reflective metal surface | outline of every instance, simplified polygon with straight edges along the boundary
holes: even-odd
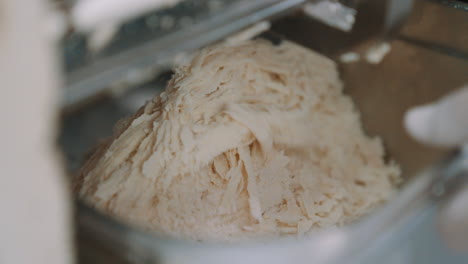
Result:
[[[63,43],[66,72],[66,87],[63,105],[73,105],[89,98],[108,88],[115,82],[124,81],[128,76],[128,72],[135,72],[139,70],[147,70],[148,66],[156,69],[171,67],[173,57],[182,52],[189,52],[230,35],[254,23],[299,6],[306,0],[258,0],[254,1],[242,0],[186,0],[172,8],[156,11],[122,25],[109,45],[98,53],[94,53],[88,48],[86,35],[75,33],[66,37]]]
[[[347,38],[353,41],[340,41],[342,51],[363,42],[385,38],[391,38],[410,12],[414,0],[387,0],[377,1],[367,0],[363,1],[351,0],[342,1],[326,0],[258,0],[254,1],[240,0],[185,0],[172,7],[151,11],[121,25],[114,25],[96,29],[93,33],[85,34],[71,31],[65,37],[62,43],[66,76],[66,87],[64,95],[63,106],[69,106],[82,102],[106,90],[117,83],[136,78],[144,79],[148,76],[147,72],[158,72],[171,66],[175,55],[188,52],[221,39],[261,20],[274,18],[287,11],[300,8],[306,3],[305,12],[315,19],[348,32]],[[96,50],[92,48],[96,39],[110,37],[110,42],[101,49]],[[358,16],[355,24],[356,12]]]

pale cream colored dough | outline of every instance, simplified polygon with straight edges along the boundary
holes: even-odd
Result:
[[[206,48],[198,52],[188,65],[178,67],[165,92],[154,98],[133,116],[116,125],[114,136],[96,152],[83,168],[77,182],[78,194],[93,205],[109,214],[139,225],[146,229],[177,237],[198,240],[233,241],[284,235],[302,236],[315,229],[342,225],[359,218],[390,197],[399,179],[400,172],[397,165],[384,163],[384,152],[380,139],[367,137],[362,130],[359,115],[350,98],[342,93],[342,85],[334,62],[316,53],[289,42],[275,46],[266,41],[255,40],[229,46],[225,44]]]

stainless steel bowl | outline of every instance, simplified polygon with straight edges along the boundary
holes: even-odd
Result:
[[[441,7],[434,4],[417,2],[414,11],[406,25],[392,43],[392,50],[379,65],[371,65],[364,61],[340,65],[341,75],[345,85],[345,93],[351,95],[361,113],[365,129],[369,134],[382,137],[389,156],[401,165],[405,181],[396,197],[370,216],[355,224],[341,229],[320,232],[306,239],[296,240],[281,239],[261,244],[222,245],[175,240],[158,235],[144,232],[106,216],[77,201],[76,211],[78,251],[81,263],[279,263],[363,263],[363,259],[379,258],[403,246],[403,242],[422,215],[426,214],[451,193],[452,186],[461,184],[467,178],[468,154],[462,151],[456,152],[431,148],[416,143],[405,132],[402,122],[404,113],[409,107],[431,101],[459,87],[468,81],[468,61],[455,54],[464,54],[468,41],[459,31],[468,28],[466,13]],[[82,160],[85,149],[99,138],[109,134],[113,123],[119,118],[131,112],[142,103],[140,98],[149,98],[163,88],[165,78],[157,78],[150,83],[133,90],[124,96],[113,96],[102,99],[93,105],[65,114],[61,144],[64,148],[70,169],[75,169]],[[307,47],[333,55],[332,44],[347,38],[341,33],[322,35],[322,31],[331,29],[299,14],[295,14],[277,21],[273,25],[274,31]],[[445,38],[441,40],[433,39],[433,31],[444,32]],[[449,53],[432,47],[447,47],[459,53]],[[414,45],[409,39],[434,45]]]

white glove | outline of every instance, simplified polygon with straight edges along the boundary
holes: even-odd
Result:
[[[414,138],[424,143],[433,145],[444,146],[459,146],[468,143],[468,85],[463,88],[445,97],[434,103],[413,108],[408,111],[405,118],[405,124],[407,129]]]
[[[405,120],[405,125],[410,134],[417,140],[423,143],[439,146],[464,146],[468,150],[468,84],[465,87],[431,104],[415,107],[411,109],[406,113]],[[441,209],[439,217],[439,226],[443,236],[449,246],[452,248],[468,252],[468,188],[465,188]]]

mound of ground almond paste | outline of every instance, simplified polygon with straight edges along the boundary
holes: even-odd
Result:
[[[362,129],[358,113],[349,97],[342,93],[342,85],[334,62],[312,51],[286,41],[276,46],[266,41],[256,40],[230,46],[218,45],[200,50],[189,64],[178,67],[166,90],[146,104],[132,117],[122,120],[116,125],[113,137],[100,147],[83,167],[75,183],[78,195],[98,209],[147,229],[175,237],[196,240],[234,241],[284,235],[301,236],[316,229],[342,225],[359,218],[390,197],[401,174],[397,165],[384,163],[384,152],[380,139],[366,136]]]

